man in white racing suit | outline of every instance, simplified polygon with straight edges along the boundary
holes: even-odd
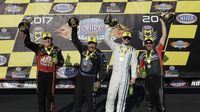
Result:
[[[129,31],[125,31],[123,34],[122,38],[122,42],[121,44],[114,42],[114,41],[111,36],[111,34],[113,27],[108,27],[106,31],[104,42],[110,47],[113,52],[114,58],[113,69],[109,85],[107,97],[106,106],[106,112],[113,112],[114,110],[115,99],[116,99],[118,93],[117,111],[115,112],[124,112],[125,110],[125,108],[127,93],[129,87],[129,83],[134,85],[136,77],[137,58],[137,54],[135,49],[131,46],[129,44],[131,38],[131,34]],[[130,69],[130,64],[131,66],[131,78],[130,75],[129,71]]]

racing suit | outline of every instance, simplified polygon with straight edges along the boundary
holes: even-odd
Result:
[[[140,68],[144,68],[146,73],[145,82],[145,91],[147,107],[147,112],[153,112],[154,105],[156,108],[157,112],[165,112],[164,100],[163,89],[163,80],[162,73],[163,75],[162,58],[162,53],[163,45],[159,43],[157,47],[156,45],[156,48],[148,52],[147,51],[142,54],[141,53],[140,60]],[[147,61],[147,58],[150,53],[152,53],[150,59],[151,60],[149,64]]]
[[[64,62],[64,60],[61,51],[58,47],[52,45],[51,50],[52,48],[52,52],[49,55],[45,49],[44,45],[38,44],[31,42],[29,33],[26,33],[25,39],[24,40],[25,46],[35,52],[37,60],[37,86],[38,100],[39,112],[55,112],[55,104],[54,100],[55,92],[55,87],[56,71],[57,65],[60,66],[62,66]],[[57,64],[53,63],[53,54],[55,56],[56,54],[57,58]]]
[[[89,110],[89,112],[96,112],[95,104],[95,100],[93,92],[93,85],[96,81],[100,81],[102,82],[105,76],[106,72],[106,59],[104,55],[100,50],[96,48],[97,49],[93,52],[89,53],[89,57],[87,60],[87,52],[90,52],[87,50],[87,46],[82,44],[77,35],[77,27],[73,27],[75,28],[72,28],[72,41],[75,46],[78,50],[80,54],[81,59],[80,66],[80,70],[79,68],[80,73],[77,77],[76,75],[75,83],[75,87],[74,102],[74,111],[76,112],[80,112],[81,110],[81,106],[82,94],[84,91]],[[97,75],[99,72],[99,78],[98,75]]]
[[[127,93],[129,86],[130,73],[129,75],[130,66],[131,64],[131,78],[136,78],[136,74],[137,60],[136,50],[132,47],[127,45],[115,43],[111,38],[111,34],[112,28],[108,28],[106,31],[104,42],[105,40],[105,42],[111,49],[113,51],[114,59],[113,69],[109,85],[107,97],[106,106],[106,112],[113,112],[114,110],[114,108],[115,100],[118,93],[117,111],[118,112],[123,112],[125,111],[125,107],[126,101]],[[127,52],[124,54],[123,59],[124,60],[120,60],[121,53],[121,49],[123,48],[127,49]]]

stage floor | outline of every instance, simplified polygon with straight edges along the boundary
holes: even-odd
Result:
[[[0,112],[37,112],[37,96],[34,94],[1,94],[0,97],[0,107],[1,111]],[[200,108],[199,103],[200,105],[200,95],[195,93],[194,94],[190,93],[166,93],[165,96],[166,102],[167,112],[199,112]],[[137,93],[133,96],[127,98],[127,103],[126,112],[145,112],[145,102],[144,95],[140,92],[135,92]],[[73,94],[67,94],[69,93],[63,94],[56,94],[56,102],[57,112],[72,112],[73,104]],[[104,107],[105,109],[106,94],[101,94],[97,96],[96,107],[97,105],[97,112],[105,112]],[[86,105],[85,103],[82,107],[82,112],[86,112]]]

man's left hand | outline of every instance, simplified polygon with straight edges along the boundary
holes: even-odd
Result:
[[[133,77],[130,81],[130,85],[133,85],[135,83],[135,79]]]
[[[95,84],[97,88],[100,88],[101,86],[101,82],[100,81],[96,81]]]

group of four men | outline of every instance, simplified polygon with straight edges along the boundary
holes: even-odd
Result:
[[[96,112],[93,90],[94,84],[99,88],[105,76],[106,72],[106,59],[103,53],[97,47],[97,39],[94,37],[88,37],[87,45],[83,45],[81,41],[78,38],[77,32],[78,28],[78,23],[79,21],[75,18],[70,18],[68,22],[69,25],[72,29],[72,41],[75,46],[78,50],[81,58],[79,74],[76,77],[75,83],[74,106],[74,112],[81,112],[81,103],[82,93],[85,92],[85,97],[87,101],[88,107],[89,112]],[[127,93],[130,84],[134,84],[137,77],[136,69],[138,64],[136,50],[131,46],[129,44],[132,37],[130,31],[124,31],[121,44],[114,42],[111,38],[111,33],[115,25],[111,25],[110,23],[106,23],[106,30],[104,42],[110,47],[113,52],[114,56],[114,60],[113,69],[109,85],[105,110],[107,112],[113,112],[114,110],[115,100],[118,94],[117,112],[124,112],[125,108]],[[37,66],[38,70],[37,75],[37,89],[39,101],[39,112],[55,112],[55,107],[54,96],[56,73],[57,66],[61,66],[64,64],[64,60],[61,51],[58,47],[54,46],[52,42],[53,40],[52,36],[50,32],[44,32],[43,36],[44,44],[36,44],[30,41],[30,37],[29,30],[24,32],[24,40],[25,46],[34,51],[37,57]],[[154,42],[152,38],[146,38],[145,41],[146,51],[140,57],[140,68],[139,66],[140,74],[144,70],[146,74],[145,81],[145,85],[147,108],[147,112],[153,112],[154,106],[156,107],[157,112],[165,112],[163,97],[162,68],[162,49],[164,45],[166,37],[167,37],[165,24],[161,18],[160,20],[162,28],[162,36],[158,45],[154,49]],[[131,69],[131,76],[130,73],[130,67]]]

